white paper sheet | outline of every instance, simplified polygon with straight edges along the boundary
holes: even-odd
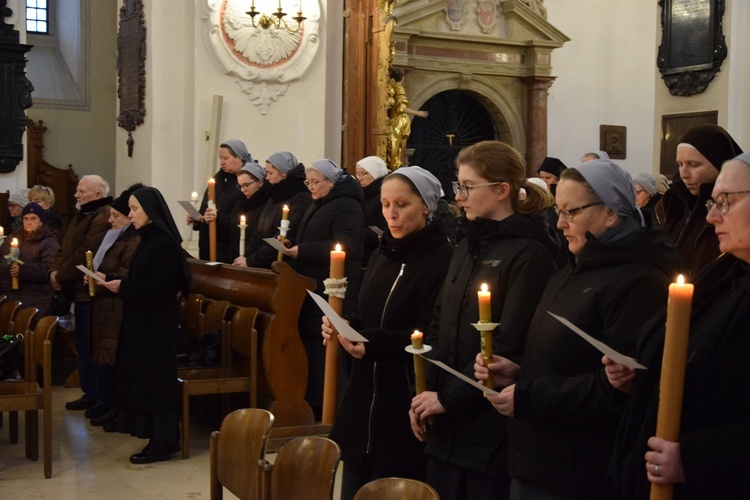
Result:
[[[620,353],[598,340],[592,337],[576,326],[568,320],[549,311],[546,312],[559,321],[581,337],[602,353],[604,354],[617,363],[635,369],[648,369],[639,363],[634,359]]]
[[[103,283],[106,281],[97,275],[89,270],[88,268],[82,265],[78,265],[75,267],[91,278]]]
[[[433,360],[424,356],[421,357],[426,360],[432,363],[462,380],[467,383],[479,389],[486,394],[492,395],[500,393],[485,386],[480,382],[476,380],[470,378],[441,362],[436,360]]]
[[[325,299],[319,295],[313,292],[308,290],[308,293],[328,318],[338,333],[343,337],[352,342],[368,342],[368,340],[356,331],[333,310]]]
[[[264,241],[270,245],[275,249],[278,251],[282,251],[287,248],[278,240],[274,238],[264,238],[263,241]]]
[[[370,230],[371,230],[379,237],[381,237],[383,235],[384,231],[378,227],[376,226],[368,226]]]
[[[178,201],[178,204],[189,214],[192,219],[196,220],[200,220],[201,214],[194,206],[190,201]]]

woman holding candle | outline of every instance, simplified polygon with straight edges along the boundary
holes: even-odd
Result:
[[[249,236],[257,230],[263,209],[268,199],[267,191],[263,188],[267,170],[254,161],[245,164],[237,174],[238,187],[246,199],[237,202],[232,211],[232,219],[235,223],[231,229],[231,242],[230,246],[234,248],[238,257],[234,259],[233,265],[246,266],[246,257],[248,248]],[[245,228],[241,228],[241,217],[244,217]],[[240,252],[240,243],[244,243],[244,246]],[[244,229],[244,238],[241,238],[241,232]]]
[[[341,446],[344,465],[341,500],[350,500],[361,486],[374,479],[393,476],[424,480],[426,461],[424,447],[411,432],[408,414],[414,383],[412,356],[403,349],[410,344],[410,336],[415,329],[426,330],[432,317],[432,310],[452,254],[443,223],[434,218],[440,194],[440,183],[431,173],[419,167],[402,167],[384,178],[381,191],[382,211],[388,226],[380,241],[379,251],[374,252],[363,279],[356,310],[345,319],[370,342],[354,344],[339,336],[342,347],[353,358],[351,374],[347,382],[330,437]],[[332,333],[329,321],[323,317],[323,339],[328,339]]]
[[[52,298],[54,290],[48,279],[50,266],[56,257],[59,247],[57,235],[45,226],[45,211],[39,204],[31,202],[25,205],[20,215],[22,227],[8,235],[0,246],[0,255],[5,256],[10,253],[12,239],[18,240],[19,260],[24,263],[20,265],[9,264],[8,259],[0,257],[0,294],[13,298],[22,302],[22,308],[35,307],[44,312],[48,308]],[[19,286],[17,290],[12,289],[12,277],[17,279]]]
[[[330,276],[331,250],[339,243],[346,254],[344,277],[348,280],[343,313],[350,312],[358,295],[361,270],[362,239],[362,206],[363,192],[359,183],[330,160],[320,159],[306,167],[306,184],[311,194],[313,202],[307,210],[294,238],[287,236],[289,248],[283,253],[290,258],[289,263],[299,273],[314,279],[317,284],[316,292],[323,293],[323,280]],[[322,407],[322,396],[325,353],[319,336],[322,312],[309,296],[304,303],[300,312],[299,329],[308,357],[308,379],[306,399],[317,413]]]
[[[508,417],[509,463],[512,496],[519,499],[552,498],[601,499],[605,493],[604,479],[607,460],[612,449],[619,413],[612,411],[608,403],[614,392],[606,382],[600,352],[550,315],[548,311],[564,317],[590,335],[618,351],[629,355],[635,352],[637,329],[665,304],[668,282],[676,272],[677,252],[662,233],[643,227],[643,219],[635,204],[633,181],[629,174],[609,160],[593,160],[564,171],[557,188],[558,228],[562,229],[574,258],[550,279],[529,327],[525,351],[522,362],[500,355],[488,366],[495,374],[495,384],[502,392],[486,397],[499,413]],[[477,356],[477,378],[487,379],[487,370],[481,357]]]
[[[202,215],[200,220],[194,220],[188,215],[188,223],[192,224],[195,231],[199,231],[199,259],[204,260],[209,260],[209,222],[216,221],[216,229],[217,261],[231,264],[237,254],[237,247],[231,245],[231,235],[233,226],[237,225],[239,221],[232,218],[232,211],[236,203],[245,198],[238,188],[237,175],[245,163],[254,162],[244,143],[237,139],[231,139],[220,145],[219,155],[220,170],[214,175],[215,185],[215,200],[216,210],[208,208],[208,188],[204,194],[199,210]]]
[[[256,229],[248,237],[246,244],[245,264],[249,267],[270,268],[272,263],[276,260],[279,252],[262,240],[265,238],[273,238],[280,234],[279,229],[286,208],[286,216],[289,222],[289,228],[286,235],[286,239],[294,239],[299,228],[302,219],[312,201],[311,195],[305,184],[305,167],[291,152],[281,151],[273,154],[266,160],[266,182],[263,189],[268,194],[268,198],[260,214]],[[242,261],[236,261],[235,265],[243,265]]]
[[[681,138],[677,147],[676,160],[679,170],[679,179],[675,180],[664,195],[656,210],[660,217],[661,224],[665,232],[677,246],[680,253],[680,271],[688,276],[696,277],[697,273],[720,255],[713,229],[706,219],[705,201],[709,198],[715,181],[724,162],[743,152],[726,130],[717,125],[701,124],[689,128]]]
[[[141,242],[133,254],[127,277],[110,280],[101,285],[120,296],[124,301],[123,318],[117,349],[117,361],[115,375],[115,403],[118,409],[117,430],[150,441],[142,451],[131,456],[130,461],[135,464],[146,464],[170,459],[171,455],[179,450],[177,366],[175,348],[178,327],[175,300],[178,293],[188,296],[190,280],[190,273],[180,244],[182,240],[165,201],[158,189],[147,187],[135,191],[129,200],[130,213],[129,218],[141,237]]]
[[[716,180],[708,206],[707,221],[713,225],[723,255],[695,278],[688,342],[687,359],[678,441],[670,442],[655,436],[665,324],[669,320],[664,309],[645,325],[639,337],[638,360],[649,368],[637,373],[605,358],[607,377],[614,387],[630,395],[620,426],[610,468],[613,498],[633,500],[648,499],[650,484],[674,485],[674,499],[745,498],[750,490],[750,457],[747,452],[750,447],[750,400],[743,395],[750,379],[744,359],[750,351],[750,338],[747,334],[750,314],[750,153],[743,153],[733,160],[726,162]]]
[[[429,355],[468,375],[473,375],[474,358],[480,350],[480,333],[471,325],[480,319],[477,293],[483,283],[487,284],[491,298],[491,320],[502,325],[493,332],[494,351],[505,356],[520,357],[523,353],[526,331],[536,303],[555,268],[553,259],[559,248],[549,236],[547,225],[539,214],[552,201],[549,192],[525,181],[525,161],[515,149],[499,141],[483,141],[461,151],[456,161],[458,181],[454,183],[455,199],[464,209],[466,217],[459,219],[459,226],[466,236],[458,245],[451,261],[425,342],[435,350]],[[509,483],[506,468],[507,443],[504,417],[497,413],[479,391],[446,372],[430,365],[428,369],[428,390],[413,399],[410,413],[413,431],[420,440],[425,440],[428,459],[426,481],[437,490],[442,498],[502,499],[508,497]],[[521,186],[528,192],[524,203],[518,198]],[[431,423],[425,436],[423,422]]]

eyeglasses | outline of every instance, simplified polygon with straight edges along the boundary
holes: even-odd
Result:
[[[304,183],[308,188],[315,187],[319,184],[326,181],[327,180],[305,180]]]
[[[721,215],[726,215],[728,212],[730,207],[729,200],[729,195],[733,195],[750,193],[750,190],[744,190],[742,191],[730,192],[722,193],[718,194],[715,198],[708,199],[705,203],[706,208],[709,213],[715,204]]]
[[[253,184],[257,182],[259,182],[259,180],[255,180],[250,182],[241,184],[237,184],[237,188],[240,190],[246,189],[250,187]]]
[[[572,221],[575,214],[587,208],[605,204],[601,201],[598,201],[574,208],[569,210],[561,209],[555,205],[554,208],[558,216],[562,216],[568,221]]]
[[[471,189],[478,187],[498,185],[508,181],[501,181],[488,183],[484,183],[471,185],[463,185],[456,181],[452,181],[452,188],[455,195],[459,195],[463,198],[468,198]]]
[[[368,177],[370,175],[369,172],[365,171],[361,172],[357,172],[356,174],[356,178],[360,180],[361,180]]]

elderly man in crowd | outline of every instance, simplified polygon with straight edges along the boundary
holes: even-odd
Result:
[[[80,179],[75,193],[76,207],[79,211],[68,228],[55,261],[52,265],[49,278],[52,285],[59,290],[59,303],[65,310],[65,304],[74,303],[75,325],[75,343],[79,356],[77,364],[83,396],[77,400],[66,403],[66,410],[90,410],[91,416],[97,416],[98,410],[94,408],[97,398],[93,376],[93,364],[90,357],[91,352],[90,331],[90,298],[88,289],[83,286],[83,275],[75,266],[86,264],[86,251],[96,252],[105,234],[110,228],[108,221],[110,213],[109,208],[113,198],[108,197],[109,185],[104,179],[97,175],[87,175]],[[62,311],[55,311],[60,314],[66,313]],[[102,414],[108,410],[103,409]]]

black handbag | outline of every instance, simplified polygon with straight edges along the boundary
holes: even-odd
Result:
[[[74,291],[73,287],[68,286],[64,286],[61,290],[56,291],[53,295],[45,316],[57,316],[61,317],[67,315],[70,311],[74,296]]]
[[[24,337],[21,335],[8,334],[0,338],[0,380],[4,380],[11,376],[15,376],[17,371],[22,372],[24,363],[22,346]]]

